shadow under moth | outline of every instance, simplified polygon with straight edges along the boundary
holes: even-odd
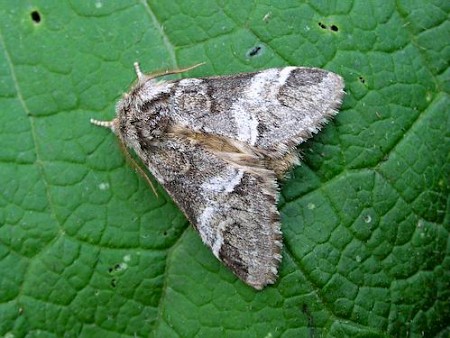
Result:
[[[145,76],[135,62],[137,81],[118,103],[116,109],[117,117],[111,121],[90,120],[95,125],[110,128],[118,137],[121,144],[132,148],[156,179],[166,190],[183,212],[215,256],[243,281],[258,290],[276,281],[279,264],[281,260],[282,236],[277,208],[278,186],[277,179],[282,178],[292,166],[299,163],[296,146],[312,136],[337,112],[344,94],[342,77],[318,68],[290,67],[269,69],[258,72],[205,78],[189,78],[171,81],[156,81],[158,77],[185,71],[191,68]]]

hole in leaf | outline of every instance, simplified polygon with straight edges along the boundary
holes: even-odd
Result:
[[[332,31],[337,32],[338,31],[338,27],[335,25],[331,25],[330,28]]]
[[[326,29],[327,28],[326,25],[322,24],[324,23],[319,22],[318,24],[322,29]]]
[[[257,46],[255,47],[251,50],[249,52],[249,56],[251,57],[255,56],[260,53],[260,52],[262,48],[261,46]]]
[[[36,23],[40,23],[41,19],[40,13],[39,12],[35,10],[36,11],[32,11],[30,15],[31,15],[31,19]]]
[[[361,83],[365,84],[366,81],[365,80],[362,76],[359,76],[358,79],[359,79]]]
[[[265,49],[264,45],[257,45],[247,51],[246,56],[251,58],[259,56],[263,54]]]

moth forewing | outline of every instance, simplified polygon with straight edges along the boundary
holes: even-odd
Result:
[[[276,281],[281,254],[282,243],[279,214],[276,208],[278,193],[277,177],[282,177],[298,160],[294,147],[307,139],[337,112],[343,96],[343,79],[336,74],[316,68],[292,67],[269,69],[254,73],[237,74],[228,76],[158,82],[151,76],[144,75],[135,65],[138,81],[117,105],[117,118],[111,122],[91,120],[94,124],[112,129],[138,156],[186,215],[205,243],[220,260],[239,278],[257,290]],[[157,74],[164,75],[178,71]]]

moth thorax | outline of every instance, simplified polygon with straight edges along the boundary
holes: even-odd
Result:
[[[136,138],[149,141],[166,137],[166,134],[168,131],[170,123],[170,118],[162,116],[157,114],[153,114],[149,112],[145,113],[139,113],[134,111],[126,118],[120,118],[120,127],[122,135],[127,139],[134,139]]]

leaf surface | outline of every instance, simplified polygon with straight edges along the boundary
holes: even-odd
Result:
[[[21,1],[1,1],[0,7],[0,336],[108,336],[208,337],[393,336],[445,336],[449,334],[450,310],[449,204],[450,150],[449,2],[386,1],[375,4],[364,1],[183,1]],[[115,103],[134,79],[133,62],[139,60],[144,71],[179,68],[207,62],[184,76],[222,75],[286,65],[320,66],[344,76],[347,93],[340,113],[321,133],[299,147],[304,160],[282,184],[280,209],[285,243],[279,281],[259,293],[245,285],[213,257],[161,186],[157,199],[143,180],[128,166],[112,134],[89,124],[89,118],[112,119]]]

